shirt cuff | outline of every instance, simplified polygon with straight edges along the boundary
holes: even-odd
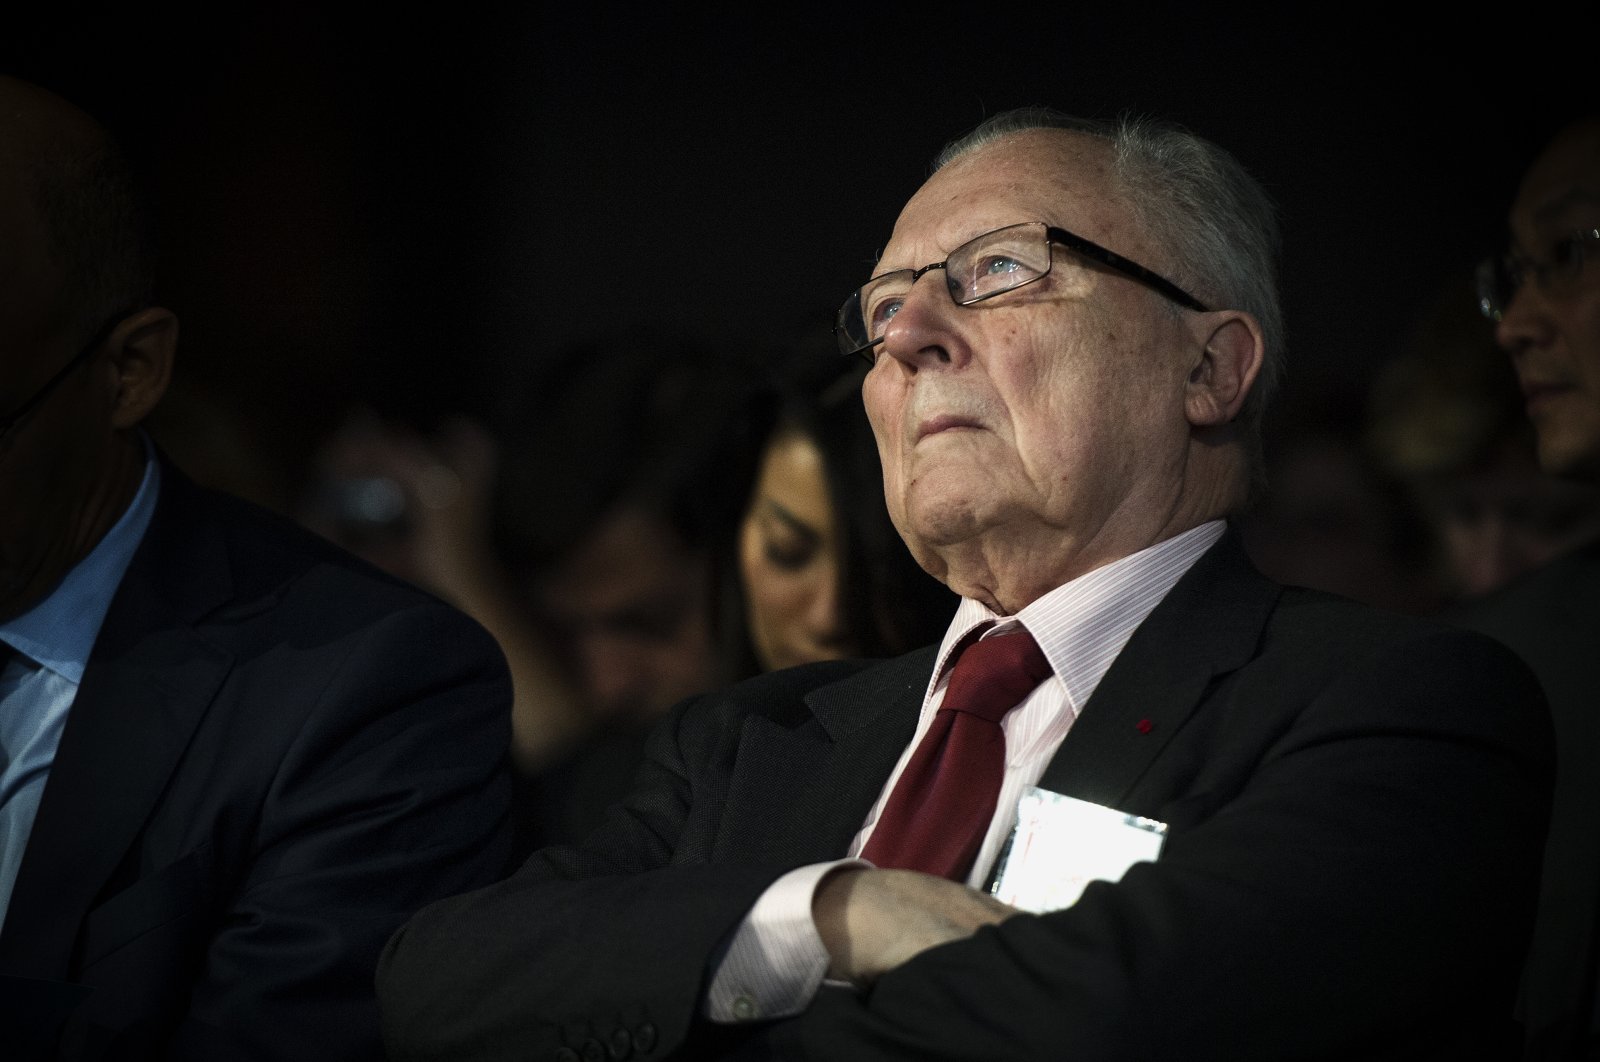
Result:
[[[812,916],[812,902],[817,885],[829,871],[842,866],[871,866],[856,858],[801,866],[785,874],[766,889],[742,921],[716,969],[702,1008],[703,1017],[718,1023],[736,1023],[787,1017],[800,1013],[811,1002],[828,969],[829,958]]]

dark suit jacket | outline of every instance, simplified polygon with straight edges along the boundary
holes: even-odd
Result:
[[[261,509],[196,487],[168,464],[152,523],[115,595],[80,685],[23,859],[0,945],[0,1057],[232,1060],[352,1060],[382,1058],[370,978],[383,940],[423,903],[495,880],[507,856],[509,681],[504,659],[488,634],[465,616]],[[60,1048],[42,1048],[68,1010]]]
[[[1553,774],[1550,720],[1533,675],[1506,648],[1482,635],[1378,612],[1328,595],[1282,588],[1257,574],[1230,533],[1190,571],[1138,629],[1081,714],[1042,778],[1043,786],[1170,824],[1161,858],[1133,866],[1119,883],[1093,883],[1069,910],[1020,916],[917,956],[862,993],[825,987],[803,1016],[740,1028],[715,1027],[697,1017],[712,957],[763,889],[787,868],[842,856],[913,730],[934,650],[875,665],[830,664],[773,673],[680,706],[656,732],[634,792],[582,846],[539,851],[508,881],[427,907],[388,943],[377,978],[386,1039],[394,1059],[637,1058],[1216,1060],[1512,1058],[1517,1034],[1509,1022],[1521,955],[1528,941]]]
[[[1600,768],[1600,542],[1592,543],[1524,576],[1509,585],[1449,613],[1448,619],[1495,636],[1520,654],[1539,676],[1551,703],[1558,750],[1556,793],[1534,936],[1524,977],[1522,1008],[1529,1033],[1529,1062],[1556,1062],[1600,1058],[1600,1036],[1594,1032],[1600,941]]]

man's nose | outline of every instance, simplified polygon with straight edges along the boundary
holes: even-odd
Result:
[[[1553,326],[1543,292],[1533,283],[1525,283],[1512,295],[1494,329],[1495,339],[1500,347],[1514,356],[1528,348],[1545,345],[1553,335]]]
[[[949,292],[947,273],[942,269],[930,271],[916,281],[908,291],[898,311],[889,321],[883,333],[883,352],[912,372],[940,365],[951,366],[964,362],[970,352],[961,335],[956,315],[963,312]]]

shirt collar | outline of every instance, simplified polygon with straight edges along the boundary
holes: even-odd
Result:
[[[930,697],[943,679],[954,649],[979,626],[992,623],[994,634],[1024,626],[1039,644],[1058,679],[1064,684],[1073,712],[1080,710],[1133,632],[1199,557],[1222,537],[1227,522],[1217,518],[1078,577],[1036,599],[1013,616],[1001,616],[976,600],[963,598],[941,643],[938,662],[925,697]]]
[[[70,569],[53,591],[32,608],[0,625],[0,640],[75,684],[80,683],[90,652],[117,588],[152,518],[159,489],[160,472],[151,441],[145,436],[146,463],[140,486],[128,507],[90,553]]]

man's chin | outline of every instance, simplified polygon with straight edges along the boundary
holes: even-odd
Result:
[[[932,552],[959,547],[973,539],[981,529],[981,522],[972,506],[958,501],[950,500],[916,506],[907,525],[907,541],[912,544],[913,553]]]
[[[908,512],[909,519],[902,524],[902,536],[916,561],[935,578],[949,586],[953,571],[967,571],[975,561],[982,565],[984,534],[990,523],[970,499],[947,497],[911,507]]]

